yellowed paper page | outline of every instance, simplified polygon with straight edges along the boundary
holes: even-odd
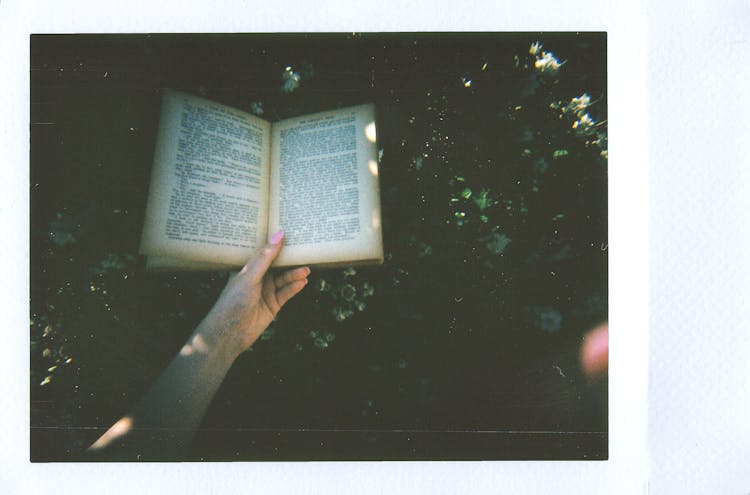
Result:
[[[361,261],[382,262],[383,254],[374,105],[369,104],[299,117],[275,123],[272,128],[270,196],[269,203],[269,236],[281,228],[286,232],[285,245],[274,266],[285,266],[303,264],[324,264]]]
[[[155,256],[148,256],[146,260],[146,269],[150,271],[224,271],[235,270],[239,268],[237,265],[228,265],[215,263],[184,260],[177,258],[171,258]]]
[[[140,252],[149,256],[173,258],[210,264],[241,265],[264,243],[267,235],[268,158],[270,144],[270,123],[252,115],[220,104],[172,90],[165,91]]]

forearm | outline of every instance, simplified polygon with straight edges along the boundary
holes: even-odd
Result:
[[[279,231],[270,240],[236,275],[231,277],[216,303],[175,358],[131,414],[123,417],[88,449],[87,454],[96,459],[137,460],[174,460],[183,458],[189,449],[193,434],[218,387],[237,356],[251,345],[269,325],[283,305],[306,285],[310,269],[303,267],[272,274],[267,272],[281,249],[283,232]]]
[[[187,454],[195,429],[199,424],[212,398],[240,351],[229,338],[212,334],[205,320],[195,332],[132,412],[121,419],[90,447],[88,453],[98,458],[122,460],[172,460],[182,458]]]

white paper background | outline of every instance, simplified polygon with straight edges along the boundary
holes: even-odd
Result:
[[[744,61],[748,55],[750,7],[746,1],[694,2],[655,7],[649,12],[649,110],[651,127],[650,177],[651,183],[651,282],[649,428],[651,463],[651,489],[653,493],[749,494],[750,488],[750,319],[748,254],[750,201],[750,161],[747,148],[750,143],[750,66]]]
[[[3,146],[1,224],[6,232],[2,305],[6,319],[0,347],[0,370],[4,386],[0,396],[0,493],[93,493],[512,493],[629,494],[646,492],[648,476],[652,493],[750,493],[750,448],[747,329],[750,319],[743,298],[749,294],[747,260],[742,258],[748,238],[748,95],[748,8],[739,0],[716,6],[709,2],[660,2],[656,7],[637,2],[579,2],[575,5],[552,1],[499,3],[488,1],[425,2],[313,2],[276,0],[255,8],[250,2],[132,2],[114,7],[95,1],[0,1],[0,61],[3,72],[0,141]],[[589,30],[608,31],[610,166],[610,461],[602,462],[364,463],[102,464],[29,464],[28,337],[28,109],[29,33],[198,32],[308,31]],[[650,361],[646,328],[650,323]],[[648,389],[650,428],[646,422]]]

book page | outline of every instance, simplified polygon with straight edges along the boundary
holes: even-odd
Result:
[[[146,259],[146,269],[150,271],[226,271],[238,269],[236,265],[229,265],[217,263],[194,261],[177,258],[162,257],[156,256],[148,256]]]
[[[383,257],[374,105],[362,105],[280,121],[272,126],[271,169],[269,209],[269,236],[281,228],[285,231],[284,247],[273,266],[308,264],[323,265],[362,261],[381,262]]]
[[[271,124],[252,115],[220,104],[172,90],[165,90],[140,252],[155,258],[172,258],[209,264],[242,266],[267,237],[268,158]]]

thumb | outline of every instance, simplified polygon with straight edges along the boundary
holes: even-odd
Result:
[[[252,258],[246,264],[242,271],[249,274],[253,283],[260,282],[267,271],[280,252],[282,245],[282,241],[284,233],[281,229],[272,236],[267,244]]]

